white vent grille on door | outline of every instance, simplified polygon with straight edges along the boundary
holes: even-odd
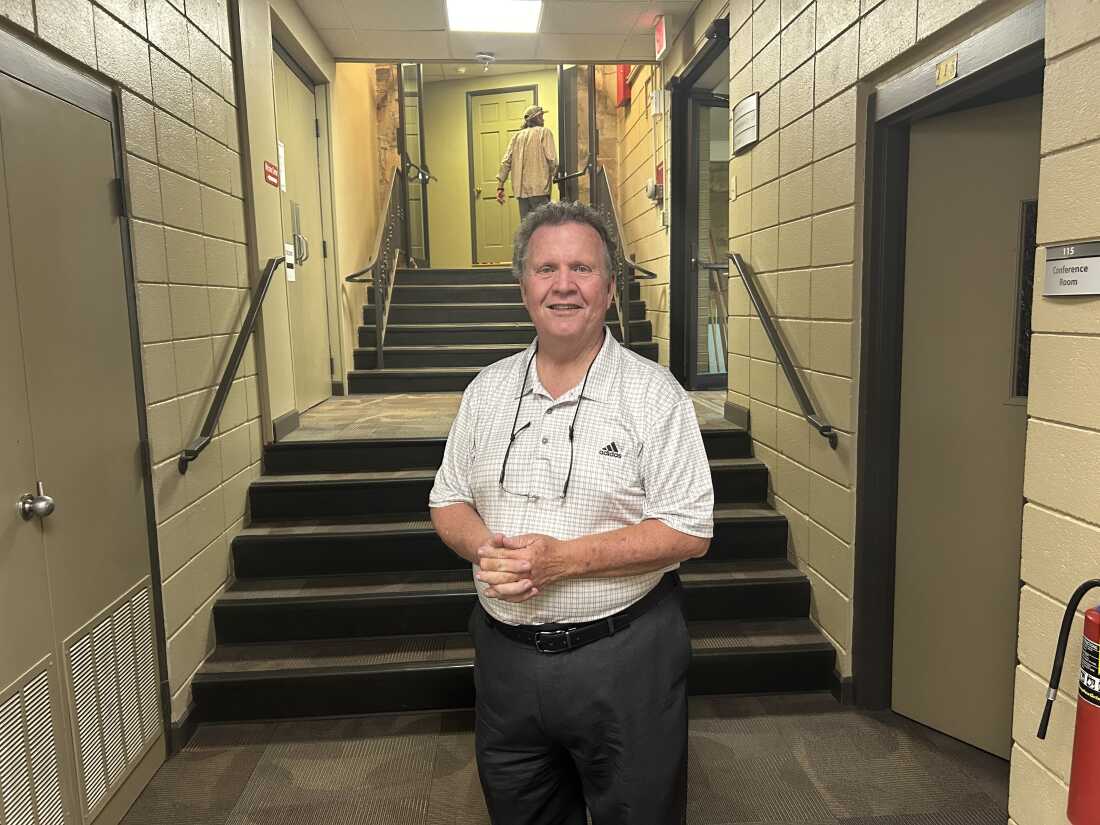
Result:
[[[65,815],[59,776],[57,743],[54,732],[48,668],[40,672],[19,691],[0,706],[0,821],[8,825],[64,825]]]
[[[86,815],[94,811],[126,777],[161,731],[161,714],[150,593],[146,585],[68,643],[68,651],[82,788]]]

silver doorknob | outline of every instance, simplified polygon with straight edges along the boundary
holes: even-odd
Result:
[[[55,502],[53,498],[45,494],[43,482],[39,481],[37,485],[37,494],[26,493],[20,498],[17,506],[23,520],[28,521],[34,516],[43,519],[52,514],[55,508]]]

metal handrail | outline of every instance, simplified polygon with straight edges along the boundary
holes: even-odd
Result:
[[[349,283],[365,283],[369,273],[375,311],[375,369],[384,369],[384,340],[393,284],[402,252],[399,245],[403,229],[404,214],[400,192],[402,171],[396,167],[392,175],[383,219],[379,224],[371,260],[368,266],[346,277],[345,281]]]
[[[711,282],[710,285],[717,299],[719,314],[721,321],[718,327],[722,348],[722,353],[727,353],[727,327],[729,315],[726,300],[717,274],[720,270],[708,267]]]
[[[592,165],[591,157],[590,156],[583,168],[575,172],[562,174],[562,173],[557,174],[553,179],[553,183],[559,184],[582,176],[588,174],[591,169]]]
[[[196,459],[210,443],[244,353],[247,343],[253,332],[257,318],[268,289],[279,266],[285,263],[285,256],[269,259],[265,268],[237,337],[232,352],[224,370],[221,380],[199,434],[181,453],[178,460],[178,470],[180,474],[186,474],[189,464]]]
[[[838,437],[835,429],[817,413],[795,368],[787,349],[767,307],[755,278],[739,254],[733,253],[727,256],[736,266],[767,336],[806,419],[828,442],[831,448],[835,450],[838,444]]]
[[[387,239],[386,234],[389,227],[389,221],[385,220],[380,223],[376,232],[376,236],[373,247],[373,254],[368,264],[363,268],[345,277],[345,282],[352,283],[370,282],[366,276],[372,273],[384,251],[383,246]],[[388,218],[394,203],[400,200],[395,196],[399,185],[400,169],[394,168],[388,192],[386,207],[384,211]]]
[[[630,285],[634,279],[648,280],[658,278],[656,273],[636,263],[633,259],[626,256],[624,249],[625,232],[618,214],[609,176],[606,169],[601,165],[597,167],[596,188],[593,199],[593,205],[604,217],[613,236],[614,248],[612,254],[616,280],[616,294],[615,298],[618,310],[623,344],[630,345]]]

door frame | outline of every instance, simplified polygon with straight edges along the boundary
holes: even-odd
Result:
[[[596,63],[576,63],[571,66],[585,66],[586,92],[589,101],[587,126],[589,151],[589,169],[586,176],[589,180],[590,199],[595,191],[598,162],[598,147],[596,69]],[[559,162],[564,166],[569,144],[566,138],[568,112],[563,102],[567,100],[565,76],[565,64],[558,64],[558,98],[559,102],[557,123],[558,129],[558,150]],[[580,169],[564,168],[567,174]],[[559,184],[559,198],[564,198]],[[575,160],[579,168],[579,155]],[[573,181],[569,181],[570,186],[574,186]]]
[[[508,86],[490,89],[466,91],[468,169],[471,234],[471,262],[473,266],[478,266],[476,223],[476,203],[477,199],[474,160],[474,142],[472,112],[473,97],[494,94],[498,94],[516,91],[531,91],[533,95],[533,105],[538,105],[538,84],[526,84],[517,86]]]
[[[427,173],[429,169],[426,158],[426,144],[424,126],[424,97],[422,63],[417,62],[396,63],[397,72],[398,110],[399,110],[398,139],[399,162],[402,170],[401,182],[402,202],[407,212],[409,203],[408,152],[406,128],[406,94],[404,86],[403,68],[410,65],[415,67],[417,82],[417,95],[418,135],[420,166]],[[428,198],[429,181],[423,181],[421,185],[421,206],[424,243],[424,268],[430,268],[429,205]],[[412,243],[411,238],[411,227],[407,213],[402,221],[403,244],[407,257],[411,260]]]
[[[867,142],[863,247],[857,469],[852,641],[852,680],[848,697],[858,706],[874,710],[891,707],[901,395],[909,144],[910,124],[980,99],[984,94],[1044,67],[1044,0],[1036,0],[901,76],[873,87],[868,103],[866,127]],[[937,65],[956,56],[959,78],[937,87]]]
[[[695,389],[695,368],[692,335],[697,311],[692,272],[692,243],[697,231],[697,217],[678,208],[676,204],[688,204],[692,191],[698,191],[697,175],[693,169],[697,159],[693,141],[696,133],[693,123],[693,86],[729,45],[729,16],[713,20],[706,32],[704,44],[678,74],[667,80],[666,89],[670,91],[669,199],[671,203],[669,287],[671,314],[670,320],[669,369],[686,389]],[[690,184],[694,174],[695,185]]]
[[[333,168],[330,143],[331,127],[329,121],[332,112],[328,97],[329,83],[315,81],[289,49],[281,41],[282,34],[273,32],[271,40],[272,58],[281,60],[296,78],[312,91],[314,102],[316,153],[321,233],[320,260],[323,281],[325,288],[326,333],[328,338],[330,397],[344,395],[344,359],[339,323],[339,299],[341,287],[335,267],[335,257],[329,254],[328,238],[335,238]],[[274,440],[278,441],[297,428],[302,411],[296,408],[274,421]],[[278,118],[272,110],[276,141],[279,133]],[[280,189],[280,226],[281,222],[281,198],[284,193]]]
[[[121,95],[115,82],[78,64],[59,52],[44,52],[38,43],[24,38],[0,26],[0,72],[18,81],[44,92],[107,121],[111,129],[114,166],[118,187],[117,200],[123,267],[123,281],[127,311],[135,395],[150,570],[150,585],[154,615],[160,704],[164,739],[168,752],[172,752],[173,734],[161,572],[153,490],[152,457],[149,436],[140,331],[137,308],[136,287],[129,221],[131,216],[127,167],[123,149]],[[64,662],[55,662],[60,679],[64,679]],[[64,696],[64,684],[58,686]]]

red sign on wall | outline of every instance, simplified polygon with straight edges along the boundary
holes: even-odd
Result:
[[[264,161],[264,178],[266,182],[275,187],[278,188],[280,184],[279,168],[274,164],[268,161]]]
[[[656,18],[654,31],[655,49],[655,59],[659,60],[663,58],[667,48],[665,20],[663,15]]]
[[[631,68],[630,64],[620,64],[617,66],[616,79],[616,106],[620,107],[629,103],[631,99],[631,88],[628,79]]]

